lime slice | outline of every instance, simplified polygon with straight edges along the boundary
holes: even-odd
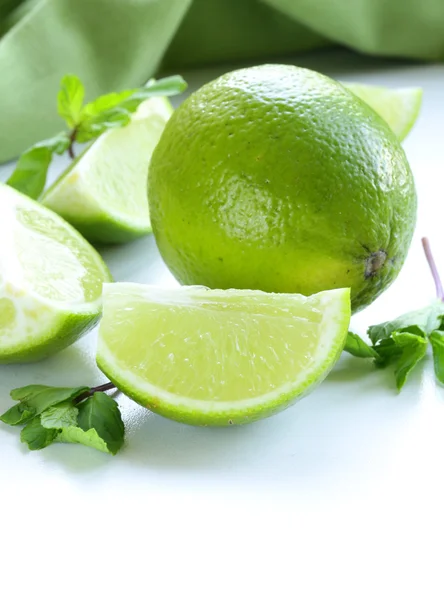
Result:
[[[348,289],[326,291],[310,297],[294,294],[277,294],[246,290],[212,290],[198,286],[168,290],[139,284],[119,283],[104,286],[104,315],[100,325],[97,361],[100,368],[126,394],[147,408],[172,419],[192,424],[225,426],[244,423],[271,415],[289,406],[325,377],[341,353],[346,336],[350,317],[350,295]]]
[[[372,108],[388,123],[400,141],[406,138],[418,117],[421,105],[423,92],[421,88],[405,88],[393,89],[369,85],[350,83],[342,83],[345,87],[368,104]]]
[[[147,193],[147,179],[149,162],[153,151],[172,112],[172,106],[166,98],[152,98],[141,104],[129,125],[120,129],[110,130],[99,137],[43,195],[42,202],[63,217],[80,231],[90,241],[106,243],[120,243],[145,235],[151,231]]]
[[[56,214],[4,184],[0,184],[0,363],[37,360],[64,348],[75,341],[95,324],[100,316],[102,283],[111,281],[108,269],[98,254],[78,232]]]

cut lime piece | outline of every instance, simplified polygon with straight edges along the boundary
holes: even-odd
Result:
[[[94,326],[100,316],[102,283],[111,281],[109,271],[99,255],[77,231],[56,214],[4,184],[0,184],[0,363],[23,362],[40,359],[68,346]]]
[[[120,243],[145,235],[151,231],[147,193],[147,179],[149,162],[154,149],[172,112],[171,105],[167,98],[151,98],[141,104],[128,126],[106,132],[97,139],[43,195],[42,202],[63,217],[80,231],[89,241],[107,243]]]
[[[393,89],[382,87],[353,83],[343,83],[343,85],[353,93],[364,101],[388,123],[400,141],[404,140],[412,128],[419,114],[422,101],[423,92],[421,88],[405,88]]]
[[[350,294],[348,289],[325,291],[310,297],[294,294],[277,294],[246,290],[211,290],[196,285],[170,290],[130,283],[104,285],[104,314],[100,325],[97,361],[100,368],[127,395],[151,410],[172,419],[192,424],[224,426],[244,423],[272,415],[292,404],[325,377],[341,353],[346,338],[350,315]]]

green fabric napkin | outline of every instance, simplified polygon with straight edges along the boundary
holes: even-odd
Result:
[[[0,162],[13,158],[29,145],[58,131],[62,125],[56,114],[55,100],[60,78],[68,72],[76,73],[84,82],[90,98],[102,93],[142,84],[161,68],[176,69],[219,61],[243,59],[266,60],[280,55],[338,43],[367,53],[423,59],[436,59],[444,56],[444,1],[438,0],[296,0],[0,0]]]

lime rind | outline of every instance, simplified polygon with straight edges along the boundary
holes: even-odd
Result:
[[[342,83],[346,88],[365,102],[388,123],[400,141],[405,139],[413,127],[419,115],[422,102],[423,92],[422,88],[400,88],[394,89],[378,86],[354,83]]]
[[[278,298],[294,299],[295,305],[304,297],[296,294],[270,294],[247,290],[229,290],[224,292],[193,286],[167,291],[158,288],[136,284],[113,284],[104,286],[104,319],[100,328],[97,355],[98,366],[121,390],[138,403],[161,415],[171,419],[195,425],[225,426],[244,423],[270,416],[286,408],[307,394],[326,376],[340,355],[344,345],[350,318],[350,293],[348,289],[335,290],[319,293],[309,299],[318,306],[322,313],[322,320],[319,326],[320,335],[316,349],[316,356],[310,366],[283,385],[277,384],[273,390],[259,396],[233,400],[214,400],[209,397],[205,399],[192,398],[160,388],[141,376],[121,366],[115,352],[105,340],[104,327],[107,319],[113,319],[112,304],[114,294],[121,292],[130,295],[139,294],[154,303],[175,302],[179,305],[188,303],[193,304],[200,292],[205,295],[228,295],[234,293],[251,301],[252,309],[255,303],[264,298]],[[199,351],[206,352],[203,346]]]
[[[74,315],[68,312],[60,313],[50,322],[46,322],[45,326],[40,328],[13,343],[6,345],[0,338],[0,364],[27,363],[39,361],[63,350],[77,341],[95,327],[100,318],[100,307],[96,312],[79,314]]]

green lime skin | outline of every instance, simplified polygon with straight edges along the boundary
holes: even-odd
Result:
[[[378,297],[396,278],[406,258],[416,221],[416,197],[413,176],[403,149],[392,130],[374,110],[338,83],[314,71],[287,65],[265,65],[231,72],[202,87],[183,103],[168,122],[151,160],[148,181],[151,222],[160,253],[173,274],[182,284],[201,284],[213,288],[245,288],[310,295],[326,289],[351,287],[352,311],[361,310]]]
[[[14,350],[9,350],[4,353],[0,350],[0,365],[5,364],[11,364],[28,363],[40,361],[61,351],[70,346],[94,328],[100,319],[100,314],[98,310],[95,314],[71,314],[61,315],[58,321],[38,341],[33,341],[27,346],[23,344]]]

